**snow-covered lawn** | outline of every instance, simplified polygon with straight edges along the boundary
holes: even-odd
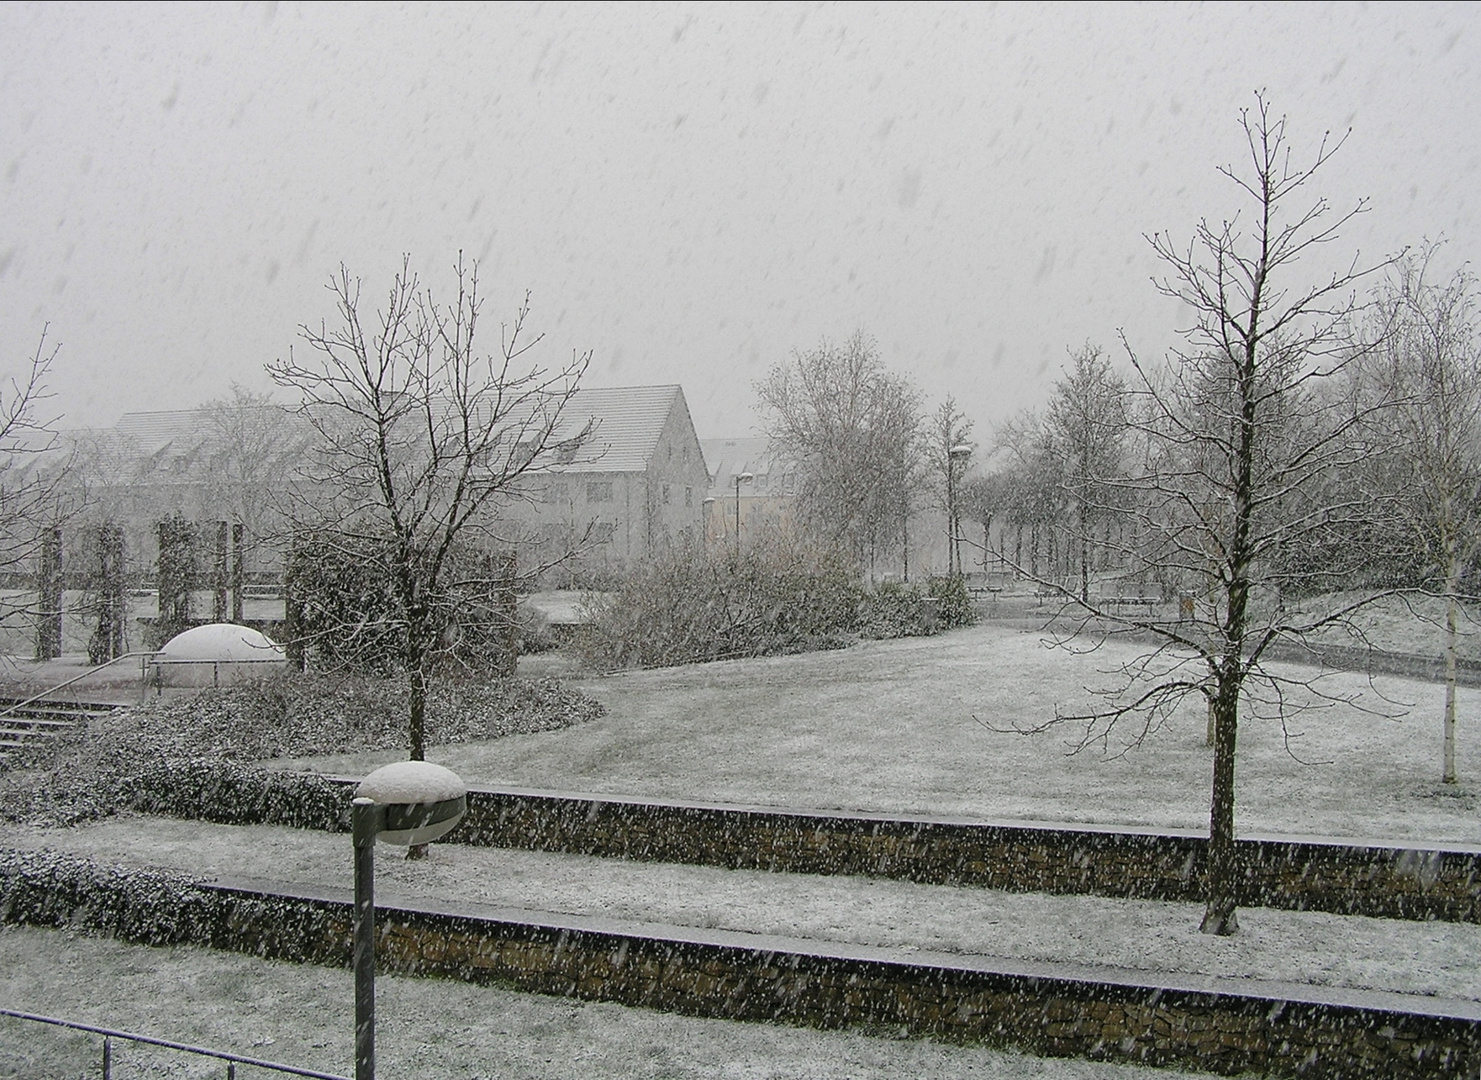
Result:
[[[1241,932],[1226,939],[1198,933],[1200,905],[992,891],[847,877],[781,874],[435,844],[427,861],[407,862],[394,847],[378,847],[377,900],[391,904],[396,897],[452,901],[914,950],[1046,960],[1160,972],[1212,975],[1481,1000],[1481,925],[1399,921],[1255,908],[1240,911]],[[61,831],[4,827],[0,846],[48,846],[103,861],[174,868],[205,877],[262,879],[345,888],[351,886],[349,837],[266,826],[240,827],[129,817]]]
[[[873,1080],[975,1078],[998,1080],[1158,1080],[1170,1074],[1163,1070],[1034,1057],[925,1041],[690,1018],[633,1008],[521,994],[443,979],[378,978],[377,1065],[383,1080],[483,1080],[494,1077],[551,1080]],[[12,1006],[346,1075],[353,1073],[353,990],[350,972],[189,948],[149,948],[55,931],[0,927],[0,1000]],[[98,1040],[0,1019],[0,1077],[96,1076],[100,1053]],[[115,1075],[221,1077],[225,1069],[184,1063],[179,1056],[148,1054],[120,1044],[115,1050]],[[239,1077],[274,1075],[239,1068]],[[150,1071],[118,1068],[157,1062]]]
[[[564,730],[433,749],[428,756],[476,784],[767,805],[905,812],[971,819],[1029,819],[1188,828],[1206,828],[1211,766],[1202,708],[1190,708],[1127,753],[1066,752],[1077,729],[1068,725],[1033,737],[1013,733],[1095,701],[1085,688],[1108,685],[1108,672],[1144,651],[1121,641],[1084,655],[1045,647],[1043,634],[985,624],[931,638],[861,643],[845,650],[581,678],[575,684],[608,706],[606,718]],[[1468,733],[1481,713],[1481,692],[1461,690],[1459,768],[1463,784],[1449,789],[1439,783],[1441,686],[1344,672],[1320,680],[1323,692],[1383,713],[1408,712],[1391,719],[1346,703],[1292,717],[1289,741],[1276,721],[1249,719],[1240,731],[1237,824],[1243,834],[1271,833],[1481,843],[1477,780],[1481,778],[1481,742]],[[279,763],[359,776],[399,755],[387,752]],[[1293,677],[1310,677],[1314,670],[1277,665]]]
[[[1421,595],[1396,595],[1383,598],[1360,609],[1342,623],[1323,629],[1319,636],[1320,641],[1337,645],[1375,648],[1387,651],[1434,657],[1440,655],[1443,647],[1442,632],[1446,616],[1446,604],[1441,598]],[[1458,629],[1457,652],[1462,658],[1481,659],[1481,624],[1476,605],[1462,605]],[[1322,614],[1362,598],[1359,593],[1341,593],[1315,598],[1297,609],[1305,614]]]
[[[577,685],[608,705],[607,717],[568,729],[434,749],[429,756],[472,783],[750,804],[893,811],[972,819],[1017,818],[1199,828],[1205,825],[1210,765],[1201,710],[1191,710],[1126,754],[1066,753],[1072,728],[1029,737],[1012,733],[1092,700],[1086,691],[1140,649],[1118,643],[1088,655],[1046,650],[1039,634],[986,625],[929,639],[863,643],[848,650],[581,679]],[[900,882],[771,874],[438,845],[429,860],[408,865],[381,848],[377,888],[383,899],[452,897],[496,905],[876,945],[1481,999],[1481,927],[1245,909],[1235,938],[1198,935],[1198,906],[923,886]],[[1167,1074],[843,1034],[731,1024],[514,994],[438,980],[383,979],[381,1041],[384,1076],[844,1077],[896,1076],[1107,1077]],[[0,929],[0,992],[10,1004],[329,1069],[348,1070],[351,997],[349,973],[188,949],[145,949],[46,931]],[[1251,720],[1242,727],[1239,776],[1240,831],[1481,843],[1474,778],[1481,777],[1481,746],[1466,734],[1481,694],[1462,691],[1461,787],[1449,792],[1438,783],[1440,687],[1342,674],[1323,681],[1325,692],[1393,712],[1393,701],[1414,703],[1412,714],[1388,720],[1347,704],[1297,717],[1289,745],[1276,722]],[[349,838],[294,830],[120,818],[70,830],[0,829],[0,845],[38,845],[212,876],[242,876],[349,887]],[[289,763],[358,776],[401,755],[381,753]]]

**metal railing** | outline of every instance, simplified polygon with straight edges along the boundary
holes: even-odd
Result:
[[[210,665],[212,673],[212,687],[219,687],[221,670],[224,666],[230,670],[242,665],[271,664],[285,666],[286,662],[283,657],[247,657],[236,659],[177,659],[165,658],[156,653],[155,658],[150,664],[155,678],[155,685],[157,689],[163,688],[163,673],[168,668],[183,668],[188,670]]]
[[[141,668],[141,683],[147,682],[147,675],[150,659],[156,655],[153,651],[142,651],[125,653],[96,667],[90,668],[86,671],[34,696],[13,704],[0,711],[0,719],[8,716],[16,711],[45,700],[58,691],[93,676],[114,665],[130,659],[139,659]]]
[[[14,1010],[0,1008],[0,1016],[103,1035],[100,1076],[105,1080],[111,1080],[113,1039],[160,1047],[191,1054],[212,1058],[225,1062],[227,1080],[236,1080],[236,1066],[240,1064],[291,1075],[326,1080],[349,1080],[343,1076],[192,1045],[113,1029]]]

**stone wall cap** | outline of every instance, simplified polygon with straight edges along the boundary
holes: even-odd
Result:
[[[787,817],[809,820],[832,820],[878,824],[895,823],[956,828],[960,827],[1042,832],[1075,833],[1111,837],[1207,840],[1207,830],[1081,822],[1002,818],[957,818],[905,813],[724,803],[653,797],[469,784],[467,792],[487,795],[643,807]],[[1396,838],[1356,837],[1269,833],[1240,833],[1236,842],[1264,845],[1304,845],[1359,850],[1440,852],[1481,857],[1481,845]],[[325,774],[324,779],[337,783],[356,784],[357,778]]]
[[[1037,961],[998,956],[870,945],[563,913],[471,903],[432,901],[389,894],[376,897],[378,918],[402,913],[464,919],[547,930],[649,940],[671,944],[962,972],[990,976],[1109,986],[1137,992],[1190,994],[1240,998],[1272,1004],[1291,1003],[1481,1022],[1481,1001],[1395,992],[1055,961]],[[202,884],[222,891],[354,906],[352,889],[249,878],[218,878]]]

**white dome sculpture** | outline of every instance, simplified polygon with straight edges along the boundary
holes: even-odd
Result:
[[[170,639],[155,655],[154,668],[160,685],[170,687],[205,687],[235,685],[286,667],[287,661],[284,649],[256,630],[235,624],[213,623],[187,630]]]

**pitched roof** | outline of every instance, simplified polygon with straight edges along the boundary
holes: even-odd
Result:
[[[172,445],[180,452],[188,451],[204,442],[213,429],[211,411],[204,408],[195,409],[128,413],[123,415],[110,431],[113,435],[131,442],[143,453],[150,456]]]
[[[762,437],[744,437],[731,439],[704,439],[701,444],[710,478],[710,493],[714,498],[734,494],[734,477],[749,473],[753,478],[742,491],[743,495],[770,496],[796,493],[785,480],[795,473],[794,462],[773,454],[769,439]]]
[[[592,420],[595,425],[595,436],[564,469],[573,472],[643,472],[648,468],[673,408],[682,403],[682,388],[677,385],[578,389],[566,407],[558,436],[574,434]],[[78,429],[63,433],[72,446],[87,446],[94,469],[111,480],[125,482],[136,479],[167,459],[192,459],[214,437],[219,437],[219,426],[210,408],[127,413],[112,428]],[[268,404],[259,408],[280,412],[285,423],[291,419],[289,407]]]
[[[125,413],[113,427],[72,429],[61,433],[66,443],[77,452],[91,481],[107,483],[133,483],[149,478],[160,479],[156,471],[173,467],[179,471],[172,476],[176,482],[200,478],[192,474],[208,468],[224,436],[221,414],[208,406],[192,409]],[[310,434],[285,408],[277,405],[250,406],[251,413],[236,414],[260,416],[267,429],[290,436],[279,452],[288,454]]]
[[[682,388],[676,385],[606,388],[579,388],[566,406],[564,431],[576,432],[589,420],[595,421],[596,430],[591,442],[579,452],[579,460],[568,467],[570,471],[597,472],[641,472],[646,470],[656,450],[670,414],[682,401]]]

